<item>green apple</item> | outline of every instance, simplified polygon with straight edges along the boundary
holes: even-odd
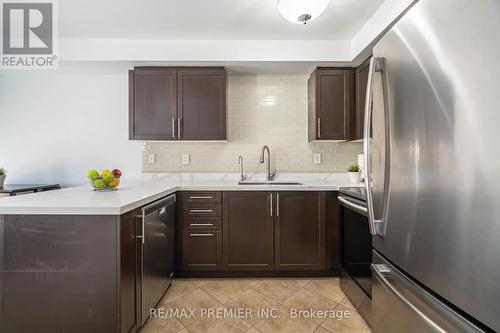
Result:
[[[104,181],[102,180],[104,179],[96,179],[93,181],[94,187],[99,189],[104,187],[105,185]]]
[[[107,173],[103,175],[103,180],[105,184],[108,184],[114,181],[115,177],[112,173],[107,174]]]
[[[87,173],[88,178],[93,179],[95,179],[99,177],[99,173],[95,170],[89,170]]]

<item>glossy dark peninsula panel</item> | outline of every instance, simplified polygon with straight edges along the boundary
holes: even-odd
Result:
[[[120,308],[120,256],[120,216],[61,216],[39,215],[0,215],[0,294],[1,298],[0,325],[0,332],[120,332],[119,316]],[[135,260],[135,253],[131,259]]]

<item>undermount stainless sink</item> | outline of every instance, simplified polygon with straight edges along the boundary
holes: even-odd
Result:
[[[264,181],[241,181],[237,184],[242,185],[302,185],[302,183],[297,182],[277,181],[268,181],[270,182]]]

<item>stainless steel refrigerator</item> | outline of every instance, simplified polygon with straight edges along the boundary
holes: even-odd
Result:
[[[365,151],[366,161],[368,210],[374,248],[372,306],[372,328],[374,332],[457,332],[500,331],[500,0],[420,0],[390,29],[374,48],[367,97],[365,120]]]

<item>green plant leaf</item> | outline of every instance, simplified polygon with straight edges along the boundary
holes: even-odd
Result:
[[[358,164],[352,164],[354,165],[350,165],[347,169],[347,172],[361,172],[361,169]]]

